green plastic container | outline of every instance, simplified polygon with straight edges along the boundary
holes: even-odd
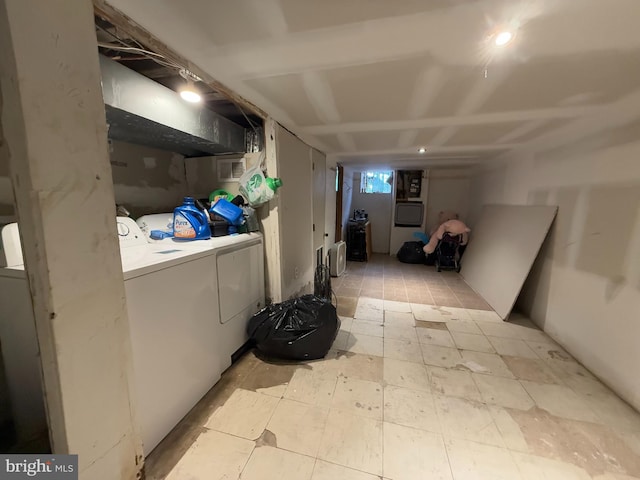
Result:
[[[223,198],[228,201],[229,201],[233,200],[234,196],[228,192],[222,189],[220,189],[213,191],[209,196],[209,202],[213,205],[219,198]]]

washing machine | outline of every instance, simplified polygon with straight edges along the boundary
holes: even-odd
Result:
[[[118,217],[117,223],[130,329],[138,421],[140,425],[145,453],[150,453],[157,445],[219,379],[222,373],[231,363],[232,354],[246,341],[246,321],[264,302],[264,281],[254,281],[244,285],[240,284],[249,275],[264,279],[262,239],[214,248],[210,245],[150,244],[136,223],[130,218]],[[47,427],[40,381],[40,364],[30,297],[24,271],[17,224],[3,228],[2,234],[8,267],[0,270],[0,335],[15,423],[21,437],[25,438]],[[227,295],[224,309],[220,304],[221,295]]]

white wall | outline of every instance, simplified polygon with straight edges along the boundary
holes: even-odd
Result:
[[[553,228],[518,301],[518,306],[588,368],[636,408],[640,408],[640,385],[636,368],[640,363],[638,340],[640,335],[640,216],[640,122],[590,136],[567,146],[550,151],[510,159],[496,170],[478,176],[474,188],[472,205],[491,203],[559,205],[559,212]]]
[[[439,226],[438,221],[440,211],[452,211],[458,213],[460,220],[466,222],[469,215],[471,179],[471,174],[468,168],[463,169],[433,169],[429,171],[426,231],[428,233]]]
[[[352,187],[353,197],[352,195],[351,217],[354,209],[364,209],[368,215],[371,224],[372,250],[375,253],[389,253],[390,234],[393,194],[378,194],[360,193],[361,181],[361,172],[355,172],[353,178]]]
[[[185,176],[184,157],[179,154],[144,146],[111,140],[109,144],[110,159],[116,203],[124,205],[130,212],[134,218],[144,214],[169,212],[182,203],[183,197],[188,194]]]

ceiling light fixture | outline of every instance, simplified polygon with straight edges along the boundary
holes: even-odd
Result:
[[[194,86],[194,82],[201,81],[201,78],[196,75],[188,70],[184,69],[179,70],[179,75],[186,80],[186,86],[182,88],[179,92],[182,98],[186,101],[192,103],[198,103],[202,101],[202,97],[198,91]]]
[[[197,103],[201,102],[202,98],[201,95],[190,86],[188,86],[188,87],[180,91],[180,96],[186,101],[192,103]]]
[[[512,32],[508,31],[500,31],[495,37],[494,41],[496,46],[501,47],[506,45],[512,41],[514,36]]]
[[[426,149],[425,147],[421,147],[418,149],[418,153],[422,154],[426,153]]]

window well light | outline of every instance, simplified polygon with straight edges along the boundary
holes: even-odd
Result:
[[[426,149],[425,147],[421,147],[418,149],[418,153],[422,154],[426,153]]]
[[[494,41],[496,46],[500,46],[498,47],[504,46],[511,42],[513,38],[513,33],[509,31],[502,31],[497,34]]]

